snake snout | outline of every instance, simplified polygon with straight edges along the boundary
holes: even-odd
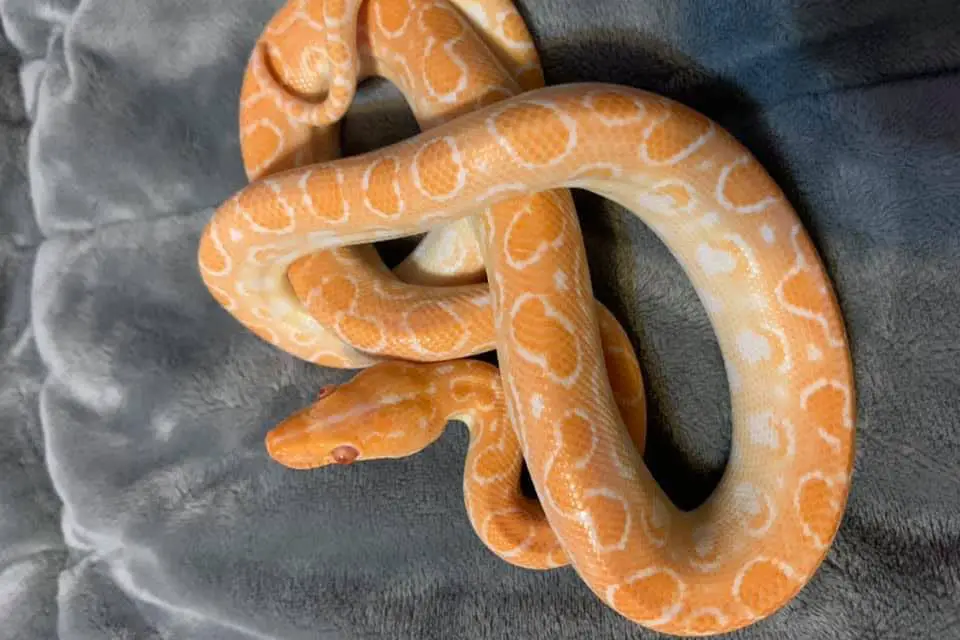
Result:
[[[304,436],[304,430],[294,422],[287,421],[269,432],[265,438],[265,446],[268,454],[273,460],[282,465],[294,469],[307,469],[320,466],[324,462],[309,445]]]

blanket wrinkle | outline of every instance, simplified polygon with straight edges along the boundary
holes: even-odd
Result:
[[[0,503],[0,639],[272,639],[657,637],[613,615],[569,569],[538,574],[517,570],[492,557],[474,536],[461,502],[466,430],[455,424],[432,447],[410,459],[294,473],[267,459],[262,437],[275,422],[309,402],[320,386],[350,378],[350,372],[323,370],[276,351],[238,325],[205,291],[196,269],[196,240],[212,209],[244,183],[237,131],[237,98],[247,57],[259,33],[283,0],[0,0]],[[841,532],[816,577],[780,613],[731,637],[750,639],[956,637],[960,583],[960,401],[960,217],[960,121],[954,115],[960,105],[960,11],[955,0],[703,3],[696,0],[517,0],[541,53],[548,83],[606,80],[672,96],[716,119],[754,152],[795,204],[836,284],[853,350],[858,396],[856,472]],[[624,323],[638,352],[650,396],[647,462],[672,499],[692,508],[719,482],[729,451],[730,409],[722,360],[705,313],[683,271],[653,232],[599,196],[575,191],[596,294]],[[417,129],[398,91],[383,82],[365,83],[343,127],[345,153],[356,153],[408,137]]]

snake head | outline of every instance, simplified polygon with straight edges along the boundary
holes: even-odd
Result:
[[[267,434],[265,444],[271,458],[288,468],[305,469],[347,464],[365,460],[404,457],[423,449],[438,437],[445,423],[441,418],[439,427],[430,428],[436,412],[432,396],[436,389],[429,376],[429,367],[388,361],[366,369],[348,382],[323,388],[314,402],[285,419]]]

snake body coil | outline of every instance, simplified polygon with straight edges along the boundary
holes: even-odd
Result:
[[[815,573],[837,532],[848,495],[854,443],[854,389],[849,350],[836,299],[814,248],[786,197],[749,152],[714,122],[669,99],[625,86],[589,82],[544,88],[526,28],[507,1],[292,1],[270,23],[250,63],[243,99],[244,157],[252,182],[217,209],[200,241],[199,264],[210,293],[245,326],[278,347],[314,363],[365,370],[279,425],[266,439],[272,457],[294,468],[409,455],[433,442],[449,418],[463,419],[472,429],[463,488],[471,523],[489,548],[512,563],[539,568],[570,564],[598,598],[631,621],[672,634],[702,635],[735,630],[771,614],[791,599]],[[710,499],[690,513],[673,506],[643,463],[642,379],[623,330],[592,295],[584,246],[568,188],[583,188],[615,201],[651,227],[672,251],[694,284],[718,337],[730,385],[733,415],[732,449],[725,475]],[[413,138],[360,156],[336,159],[335,126],[364,75],[383,75],[401,87],[425,131]],[[391,274],[369,244],[426,232],[428,237],[407,264]],[[525,502],[515,486],[524,460],[540,500]],[[500,368],[459,358],[496,347]],[[446,263],[455,286],[441,286]]]

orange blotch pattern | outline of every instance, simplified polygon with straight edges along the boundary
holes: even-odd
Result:
[[[578,453],[572,459],[578,464],[588,464],[593,453],[593,432],[587,416],[576,411],[563,417],[560,422],[559,429],[564,447],[568,451]]]
[[[473,460],[470,470],[475,478],[482,481],[489,481],[497,478],[503,475],[505,470],[505,462],[503,452],[499,448],[491,447],[486,447],[477,453]]]
[[[829,543],[835,533],[837,525],[837,514],[842,504],[839,487],[832,484],[822,477],[815,476],[805,480],[799,488],[796,503],[798,515],[805,524],[805,535],[812,538],[811,542],[818,547],[822,547]]]
[[[451,384],[451,392],[456,400],[472,406],[481,407],[493,407],[497,399],[492,389],[489,384],[485,384],[482,380],[461,377],[453,380]]]
[[[786,600],[788,596],[796,590],[797,586],[795,582],[778,563],[768,559],[761,559],[753,563],[743,574],[736,595],[739,600],[755,614],[762,614],[768,612]]]
[[[723,186],[723,195],[732,206],[738,208],[756,205],[764,200],[777,197],[778,193],[775,185],[766,173],[761,165],[752,159],[736,164],[729,173]]]
[[[527,30],[522,18],[519,14],[511,13],[502,21],[502,29],[505,36],[509,39],[516,43],[526,43],[529,39]]]
[[[325,23],[325,18],[324,11],[326,7],[324,2],[299,2],[297,3],[291,2],[286,4],[292,8],[290,10],[301,9],[308,15],[309,19],[315,23],[322,25]],[[339,8],[343,11],[343,6]]]
[[[613,548],[625,543],[630,521],[629,514],[624,503],[620,500],[612,496],[603,494],[588,495],[583,501],[583,507],[592,515],[592,529],[596,537],[596,542],[604,548]]]
[[[465,333],[469,333],[469,329],[461,323],[456,315],[444,308],[424,305],[418,307],[408,315],[408,327],[417,336],[420,346],[431,353],[445,353],[452,350],[462,343]]]
[[[847,434],[849,425],[845,424],[846,407],[848,402],[847,395],[840,389],[830,385],[825,385],[814,391],[807,397],[806,410],[811,416],[812,421],[832,438],[843,439]]]
[[[343,65],[350,61],[350,54],[348,48],[343,43],[334,41],[327,41],[327,55],[329,60],[336,65]]]
[[[490,536],[490,542],[494,548],[504,551],[513,550],[526,541],[533,533],[530,522],[520,514],[513,512],[494,514],[487,522],[486,530]]]
[[[518,208],[519,201],[509,200],[496,206],[493,211],[497,219],[512,219],[505,238],[505,251],[515,263],[523,264],[532,259],[538,251],[542,251],[545,245],[549,247],[557,242],[567,228],[560,216],[543,212],[545,207],[554,207],[553,202],[543,194],[538,194],[527,201],[528,206],[523,206],[516,214],[510,211]]]
[[[644,115],[643,105],[626,96],[613,92],[604,92],[590,95],[589,105],[596,114],[601,117],[605,124],[612,125],[623,124],[636,121]]]
[[[304,191],[310,195],[310,205],[309,210],[313,215],[329,221],[337,221],[345,218],[345,197],[341,186],[337,179],[336,169],[323,168],[311,171],[305,183]]]
[[[432,90],[439,95],[449,95],[463,88],[464,75],[466,72],[448,52],[443,47],[435,47],[425,61],[424,66],[429,77],[429,83]]]
[[[380,23],[385,30],[392,32],[397,32],[403,27],[409,16],[410,8],[408,0],[392,0],[389,2],[380,2],[377,6],[379,10],[379,19]]]
[[[390,216],[400,214],[402,206],[402,201],[397,191],[399,176],[399,162],[393,158],[383,158],[377,162],[369,172],[369,186],[366,191],[366,196],[372,206],[381,214]]]
[[[655,125],[645,141],[646,157],[651,161],[657,163],[667,163],[672,162],[688,152],[691,147],[702,139],[711,129],[711,122],[704,117],[690,111],[670,110],[669,117]]]
[[[270,196],[272,193],[266,184],[257,182],[250,185],[238,194],[234,201],[238,211],[242,211],[257,225],[262,228],[273,231],[279,231],[290,228],[292,222],[290,214],[285,210]]]
[[[555,317],[551,317],[543,301],[538,298],[529,298],[519,305],[512,323],[513,335],[517,345],[536,357],[542,358],[545,362],[541,365],[550,373],[561,378],[567,378],[575,373],[579,365],[579,341],[576,335]]]
[[[685,623],[686,630],[691,633],[700,635],[708,633],[722,626],[723,620],[718,612],[710,611],[697,611],[686,618]]]
[[[540,166],[549,165],[566,155],[572,143],[573,132],[558,112],[553,109],[537,104],[522,104],[508,107],[492,118],[494,126],[508,148],[527,165]],[[536,128],[530,127],[529,123],[534,120],[538,123]]]
[[[321,284],[313,288],[320,294],[313,296],[314,306],[326,313],[333,313],[349,310],[356,299],[357,293],[357,286],[349,279],[341,275],[337,275],[327,279]],[[315,263],[311,271],[319,271]]]
[[[283,139],[275,128],[257,123],[250,131],[245,134],[245,139],[244,144],[257,150],[256,153],[258,158],[272,158],[279,152]]]
[[[803,311],[805,316],[812,316],[809,321],[816,322],[821,331],[826,331],[829,338],[839,341],[843,334],[843,328],[836,314],[823,312],[832,304],[828,298],[830,293],[825,282],[817,273],[804,269],[785,280],[782,285],[782,292],[783,298],[786,303]]]
[[[572,463],[566,458],[558,458],[553,464],[547,467],[544,479],[546,496],[545,506],[549,505],[564,514],[569,514],[581,505],[569,490],[566,484],[570,475],[568,471]],[[553,446],[552,441],[549,445]]]
[[[198,260],[200,265],[204,268],[214,272],[221,272],[226,268],[227,264],[226,258],[217,248],[214,243],[208,236],[204,236],[200,245],[198,253]]]
[[[605,349],[604,354],[605,364],[614,398],[625,426],[636,449],[642,455],[645,450],[646,428],[645,400],[642,377],[635,359],[630,354],[621,352],[610,352]]]
[[[683,586],[676,577],[665,571],[651,569],[640,573],[628,583],[620,586],[613,595],[614,606],[623,614],[635,620],[654,621],[671,617],[674,607],[681,601]]]
[[[439,6],[433,6],[425,9],[421,14],[420,21],[423,25],[426,32],[430,33],[432,38],[443,42],[451,40],[461,36],[463,32],[463,26],[452,12]]]
[[[347,316],[340,321],[338,327],[343,339],[350,343],[360,350],[372,350],[378,348],[383,339],[382,330],[375,320],[369,320],[352,316]]]
[[[451,142],[441,139],[426,145],[418,154],[416,160],[416,167],[420,180],[420,185],[424,191],[434,197],[447,197],[452,195],[459,189],[459,177],[462,170],[457,161],[456,148]]]

